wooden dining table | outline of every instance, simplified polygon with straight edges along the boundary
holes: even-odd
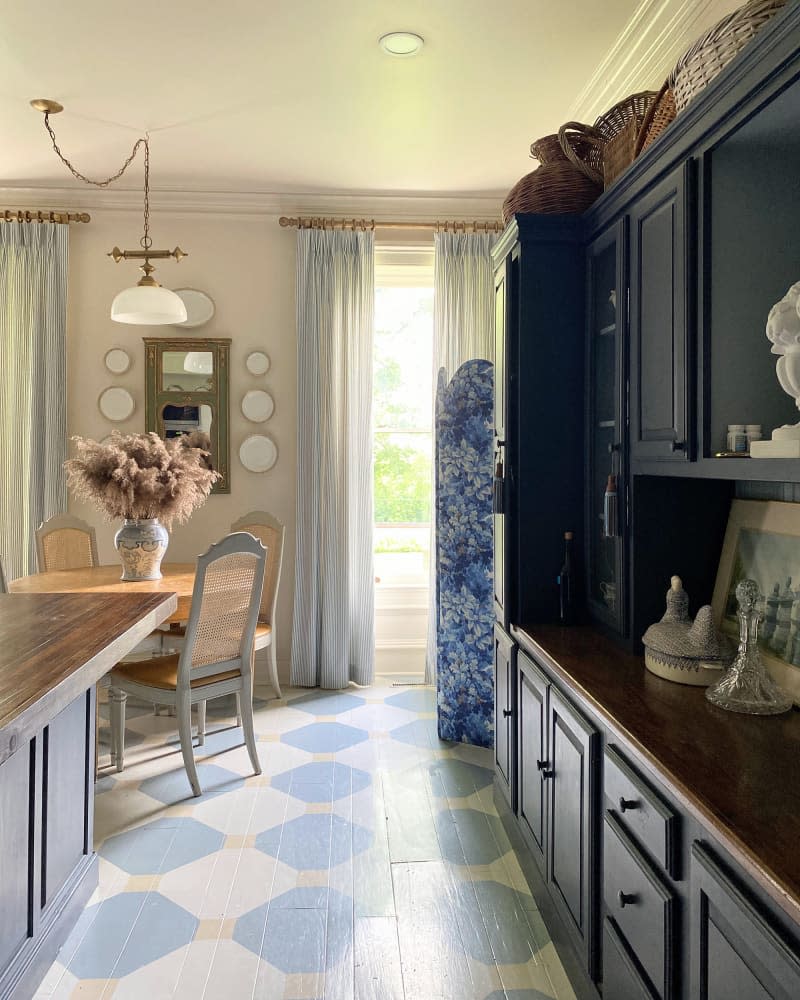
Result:
[[[157,580],[125,581],[120,579],[122,570],[120,563],[95,567],[39,573],[18,578],[9,583],[9,592],[17,593],[51,594],[55,593],[116,594],[144,593],[149,594],[177,594],[177,609],[166,619],[165,623],[188,621],[195,576],[195,563],[166,563],[161,566],[162,578]]]

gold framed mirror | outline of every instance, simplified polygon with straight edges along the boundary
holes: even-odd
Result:
[[[213,466],[223,477],[213,486],[212,493],[230,493],[229,434],[229,374],[230,338],[179,338],[173,339],[145,337],[145,428],[166,439],[195,430],[205,431],[210,437]]]

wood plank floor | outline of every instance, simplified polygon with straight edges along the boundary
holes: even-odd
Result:
[[[125,773],[107,772],[98,785],[95,829],[101,885],[41,986],[36,1000],[73,998],[129,1000],[256,998],[275,1000],[574,1000],[574,996],[494,805],[490,751],[437,740],[433,689],[380,685],[341,692],[290,690],[281,701],[256,700],[256,724],[263,775],[254,777],[226,703],[209,704],[209,735],[197,754],[203,796],[193,800],[181,763],[173,719],[128,706]]]

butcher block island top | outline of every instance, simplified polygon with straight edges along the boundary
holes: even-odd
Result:
[[[576,704],[596,713],[611,732],[646,760],[678,800],[717,838],[793,920],[800,922],[800,715],[797,709],[778,717],[757,717],[723,711],[706,701],[705,689],[682,685],[659,678],[645,669],[643,658],[625,652],[608,639],[587,627],[525,626],[511,629],[522,648],[545,665],[573,693]]]
[[[160,593],[102,594],[93,595],[69,593],[37,594],[12,594],[0,595],[0,762],[22,742],[69,704],[77,695],[91,687],[125,655],[174,612],[177,602],[176,595]]]

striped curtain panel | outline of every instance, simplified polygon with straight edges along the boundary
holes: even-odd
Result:
[[[374,674],[373,465],[372,460],[372,385],[374,305],[374,236],[369,232],[298,230],[297,261],[298,429],[297,536],[291,666],[291,683],[338,690],[352,681],[362,685],[371,684]]]
[[[497,235],[484,233],[443,233],[435,233],[434,304],[434,385],[441,370],[446,385],[464,362],[472,360],[494,361],[494,275],[490,253]],[[426,656],[426,682],[436,684],[437,619],[435,573],[435,561],[431,558],[432,577],[430,591],[431,601],[428,625]],[[432,527],[431,553],[437,551]]]
[[[3,439],[0,455],[0,553],[9,579],[36,571],[35,530],[42,521],[67,509],[67,493],[62,465],[66,457],[66,314],[68,251],[68,226],[59,224],[4,222],[0,224],[0,423]]]

